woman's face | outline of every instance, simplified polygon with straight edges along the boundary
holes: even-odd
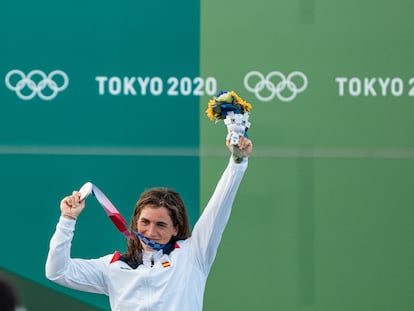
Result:
[[[166,207],[155,207],[151,205],[146,205],[142,210],[139,218],[137,222],[137,231],[149,239],[157,243],[161,244],[165,244],[169,242],[173,236],[176,236],[178,232],[178,226],[174,226],[171,218],[168,211]],[[148,250],[153,250],[149,247],[141,242],[143,249]]]

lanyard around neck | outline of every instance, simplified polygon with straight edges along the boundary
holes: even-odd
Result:
[[[128,238],[133,238],[133,236],[129,230],[129,226],[128,223],[121,214],[103,192],[95,185],[90,182],[88,182],[83,185],[79,191],[81,195],[81,200],[85,200],[91,193],[100,204],[104,210],[107,215],[119,231]],[[133,231],[136,237],[137,237],[144,243],[148,246],[157,251],[165,248],[170,244],[163,244],[157,243],[149,239],[138,232],[137,231]]]

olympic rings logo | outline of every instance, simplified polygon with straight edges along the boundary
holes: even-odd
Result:
[[[15,91],[18,97],[24,100],[30,100],[37,95],[44,100],[51,100],[55,98],[59,92],[65,90],[70,82],[65,72],[58,70],[53,71],[47,75],[40,70],[33,70],[26,76],[21,70],[14,69],[7,73],[5,79],[5,83],[8,89]],[[55,76],[62,80],[61,85],[54,81]],[[18,79],[14,82],[16,75]]]
[[[264,102],[270,101],[276,97],[283,102],[289,102],[296,98],[296,96],[307,88],[308,82],[306,75],[299,71],[295,71],[289,74],[287,77],[282,73],[278,71],[273,71],[265,76],[261,73],[257,71],[250,71],[244,78],[244,85],[247,90],[255,94],[256,98]]]

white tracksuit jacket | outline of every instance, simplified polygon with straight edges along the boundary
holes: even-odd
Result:
[[[71,259],[70,250],[76,222],[62,217],[60,218],[53,236],[50,242],[50,248],[46,263],[46,274],[47,278],[63,286],[83,291],[102,294],[109,296],[111,309],[115,311],[141,311],[145,310],[158,311],[202,311],[204,293],[207,277],[215,257],[224,230],[230,215],[233,202],[238,188],[248,164],[246,157],[241,164],[237,164],[231,159],[205,209],[194,227],[191,238],[177,242],[179,247],[173,250],[169,255],[163,254],[162,250],[154,253],[144,252],[143,264],[134,269],[120,260],[113,261],[113,254],[95,259]],[[151,268],[151,261],[155,262]]]

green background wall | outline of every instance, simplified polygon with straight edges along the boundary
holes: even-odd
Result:
[[[59,2],[45,1],[39,3],[3,1],[0,5],[1,41],[0,76],[5,77],[13,68],[28,72],[38,69],[48,73],[59,68],[71,78],[68,87],[49,102],[37,97],[23,101],[0,80],[0,163],[1,173],[0,186],[3,202],[0,267],[18,286],[27,310],[62,309],[95,310],[108,308],[107,298],[64,289],[44,279],[44,263],[50,238],[59,214],[58,206],[60,198],[90,179],[103,189],[127,218],[141,190],[156,185],[172,186],[184,195],[193,224],[212,191],[229,157],[224,147],[225,125],[208,121],[204,111],[216,81],[217,89],[233,89],[253,106],[249,133],[255,148],[207,285],[204,310],[413,310],[414,253],[412,246],[413,229],[414,129],[412,125],[414,70],[412,61],[413,1],[304,1],[210,1],[148,2],[126,1]],[[88,200],[88,208],[78,223],[73,249],[73,256],[92,257],[123,249],[124,242],[94,200]],[[252,70],[266,75],[275,70],[287,75],[295,71],[303,72],[308,86],[291,101],[285,102],[275,97],[265,102],[245,87],[244,78]],[[164,82],[161,94],[144,93],[135,79],[133,86],[136,96],[126,86],[115,96],[116,78],[123,82],[125,77],[157,77]],[[108,80],[101,94],[96,77],[113,77],[112,92]],[[169,92],[174,83],[171,77],[182,83],[176,94]],[[186,81],[192,81],[190,95],[186,93]],[[292,93],[285,87],[280,93],[287,96]],[[204,84],[200,92],[195,91],[201,80]],[[259,95],[270,96],[266,87]],[[302,81],[291,81],[298,87]]]

